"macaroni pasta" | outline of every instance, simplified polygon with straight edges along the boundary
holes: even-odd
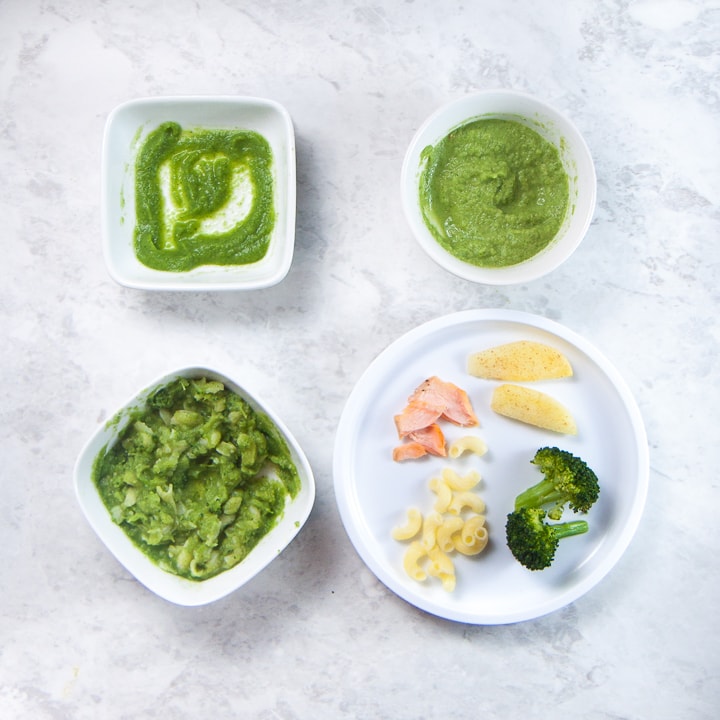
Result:
[[[416,508],[409,508],[407,512],[407,520],[405,525],[393,528],[392,537],[397,540],[408,540],[413,538],[419,533],[422,526],[423,520],[421,512]]]
[[[450,554],[454,552],[467,556],[477,555],[485,549],[489,539],[484,516],[485,504],[480,496],[473,490],[480,481],[479,473],[472,471],[462,476],[450,468],[444,468],[440,477],[433,477],[429,482],[429,488],[436,496],[432,511],[424,515],[416,508],[408,508],[406,522],[392,529],[392,537],[399,541],[410,541],[403,557],[403,567],[408,576],[421,583],[431,577],[437,578],[446,592],[452,592],[456,586],[455,564]]]
[[[484,455],[487,451],[487,445],[479,436],[466,435],[452,442],[449,448],[448,453],[451,458],[456,458],[466,452],[470,452],[480,456]]]

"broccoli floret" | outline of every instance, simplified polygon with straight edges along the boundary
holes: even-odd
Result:
[[[546,447],[538,450],[531,462],[539,467],[544,476],[543,480],[518,495],[515,501],[515,509],[530,508],[541,508],[552,505],[548,512],[548,517],[554,520],[560,520],[566,504],[575,512],[586,513],[599,497],[598,477],[583,460],[566,451],[553,447]]]
[[[531,570],[541,570],[550,566],[553,562],[559,541],[563,538],[588,532],[588,523],[583,520],[578,520],[555,524],[550,524],[545,521],[547,515],[546,511],[538,508],[523,508],[510,513],[507,517],[506,528],[506,536],[507,544],[513,555],[522,565]]]

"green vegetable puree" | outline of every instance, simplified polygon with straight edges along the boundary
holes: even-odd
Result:
[[[275,221],[271,149],[265,138],[255,132],[230,130],[184,130],[175,122],[165,122],[149,134],[138,151],[135,167],[136,226],[134,233],[134,249],[139,260],[148,267],[164,271],[183,272],[202,265],[242,265],[256,262],[266,255]]]
[[[420,180],[420,203],[425,223],[437,241],[450,253],[461,260],[481,267],[501,267],[517,264],[535,255],[552,241],[563,223],[569,205],[569,182],[557,148],[533,130],[517,121],[497,119],[476,119],[453,130],[436,145],[425,148],[422,154],[424,165]]]
[[[219,382],[204,378],[192,379],[178,378],[152,392],[143,408],[136,410],[112,447],[103,449],[94,462],[93,479],[112,518],[147,556],[167,572],[194,580],[204,580],[238,564],[275,525],[283,513],[287,497],[295,498],[302,484],[284,438],[267,415],[254,411],[246,401]]]

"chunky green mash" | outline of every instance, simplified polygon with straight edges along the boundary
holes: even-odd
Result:
[[[149,134],[138,151],[135,167],[136,226],[134,233],[134,247],[137,258],[148,267],[164,271],[183,272],[202,265],[243,265],[261,260],[267,252],[275,220],[272,151],[266,139],[256,132],[231,130],[183,130],[178,123],[165,122]]]
[[[422,154],[423,168],[420,181],[420,203],[425,223],[437,241],[450,253],[465,262],[482,267],[501,267],[517,264],[535,255],[552,241],[563,223],[569,205],[569,183],[557,148],[533,130],[516,121],[500,119],[477,119],[456,128],[434,146],[426,147]]]
[[[295,498],[302,484],[286,443],[275,424],[264,414],[254,411],[246,401],[216,380],[178,378],[152,392],[144,408],[135,411],[114,445],[101,451],[94,463],[93,479],[111,516],[141,550],[166,571],[197,581],[209,578],[240,563],[284,513],[286,498]]]

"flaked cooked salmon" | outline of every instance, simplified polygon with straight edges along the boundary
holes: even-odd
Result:
[[[399,438],[403,438],[415,431],[425,428],[439,420],[442,415],[442,411],[435,407],[427,405],[420,401],[410,401],[401,414],[395,415],[394,418]]]
[[[414,442],[418,442],[424,446],[428,453],[439,456],[446,456],[445,437],[440,427],[436,422],[427,427],[412,432],[407,436],[409,441]]]
[[[436,376],[432,376],[423,382],[409,398],[408,405],[419,403],[423,406],[435,408],[440,411],[441,417],[455,424],[462,426],[473,426],[478,424],[478,419],[473,410],[469,397],[465,391],[452,383],[444,381]]]
[[[426,380],[414,391],[402,413],[395,415],[394,420],[399,437],[407,442],[393,449],[393,459],[400,461],[429,454],[446,456],[445,438],[437,421],[445,420],[461,426],[477,425],[478,421],[466,392],[452,383],[446,382],[434,375]]]
[[[419,458],[428,454],[426,447],[419,442],[411,441],[398,446],[393,449],[393,461],[400,462],[407,460]]]
[[[426,427],[410,432],[406,437],[407,441],[393,450],[393,458],[396,460],[413,459],[428,454],[445,457],[447,453],[445,438],[441,428],[436,422]]]

